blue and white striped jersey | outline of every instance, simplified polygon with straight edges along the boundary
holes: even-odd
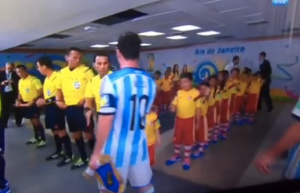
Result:
[[[102,151],[103,154],[109,155],[114,159],[116,167],[121,167],[127,165],[131,166],[148,159],[148,152],[146,138],[144,129],[145,127],[145,119],[146,115],[150,110],[155,98],[156,92],[156,84],[149,74],[144,70],[136,68],[124,68],[122,70],[106,75],[102,81],[101,89],[100,93],[101,97],[101,107],[98,113],[101,115],[114,115],[114,121],[108,138]]]

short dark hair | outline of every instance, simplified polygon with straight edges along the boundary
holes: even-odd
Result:
[[[215,79],[217,80],[218,79],[217,75],[214,74],[210,76],[209,75],[208,80]]]
[[[261,52],[260,55],[264,57],[266,57],[266,53],[265,52]]]
[[[162,73],[161,72],[157,70],[157,72],[156,70],[154,74],[161,75]]]
[[[191,80],[189,81],[193,81],[193,74],[189,72],[184,72],[186,73],[182,73],[180,76],[180,80],[181,79],[185,78]]]
[[[24,65],[22,64],[20,64],[16,66],[16,69],[20,69],[26,71],[27,71],[27,67]]]
[[[210,87],[210,86],[209,82],[205,81],[204,81],[199,85],[202,86]]]
[[[238,68],[233,68],[231,71],[231,72],[236,71],[238,73],[240,73],[240,69]]]
[[[70,47],[67,52],[67,56],[68,54],[69,56],[70,52],[75,51],[81,53],[82,53],[82,50],[76,47]]]
[[[46,56],[41,56],[43,57],[38,58],[37,62],[40,64],[38,65],[45,66],[50,69],[53,69],[53,63],[50,57]]]
[[[233,59],[233,61],[235,61],[239,59],[239,56],[234,56]]]
[[[134,60],[139,59],[141,47],[141,45],[140,45],[142,42],[140,38],[136,33],[130,32],[124,32],[126,33],[122,33],[119,38],[118,41],[117,49],[118,49],[125,59],[130,60]]]
[[[107,57],[107,58],[110,63],[110,60],[109,55],[105,53],[99,52],[100,53],[96,53],[94,56],[94,62],[95,62],[97,57],[99,56],[100,57]]]

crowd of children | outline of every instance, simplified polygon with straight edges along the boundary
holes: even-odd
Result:
[[[260,71],[253,74],[249,68],[245,68],[242,73],[237,67],[233,69],[229,72],[224,70],[210,76],[197,87],[194,86],[193,77],[192,73],[188,72],[186,66],[180,74],[176,64],[173,69],[167,68],[162,78],[160,71],[156,71],[154,75],[158,90],[156,99],[153,106],[151,114],[148,115],[146,133],[152,130],[151,138],[149,146],[150,157],[152,161],[151,164],[154,164],[155,139],[159,140],[159,132],[157,132],[159,128],[158,114],[165,111],[170,111],[176,114],[173,140],[174,148],[174,152],[170,159],[166,160],[166,165],[172,165],[181,160],[183,169],[188,170],[191,164],[191,158],[198,158],[204,156],[204,150],[208,147],[209,143],[217,143],[218,140],[223,140],[227,139],[227,134],[232,124],[252,124],[254,116],[256,112],[261,87],[263,82],[260,76]],[[181,148],[184,152],[182,157]],[[156,138],[152,138],[155,134]]]

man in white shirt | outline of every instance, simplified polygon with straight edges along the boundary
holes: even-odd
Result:
[[[230,63],[226,65],[224,70],[228,71],[229,75],[231,73],[232,69],[237,68],[238,68],[239,60],[240,62],[239,56],[234,56],[233,59],[234,60]]]

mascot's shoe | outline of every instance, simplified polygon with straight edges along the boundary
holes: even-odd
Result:
[[[166,165],[169,166],[170,166],[176,163],[181,160],[181,156],[176,156],[178,157],[172,158],[170,159],[165,162]]]
[[[227,138],[227,136],[225,135],[221,135],[218,137],[222,140],[226,140]]]
[[[184,162],[183,161],[182,168],[182,169],[186,171],[190,169],[190,164],[188,164]]]
[[[193,153],[191,156],[192,159],[195,159],[204,157],[205,153],[204,155],[204,152],[195,152],[197,153]]]

